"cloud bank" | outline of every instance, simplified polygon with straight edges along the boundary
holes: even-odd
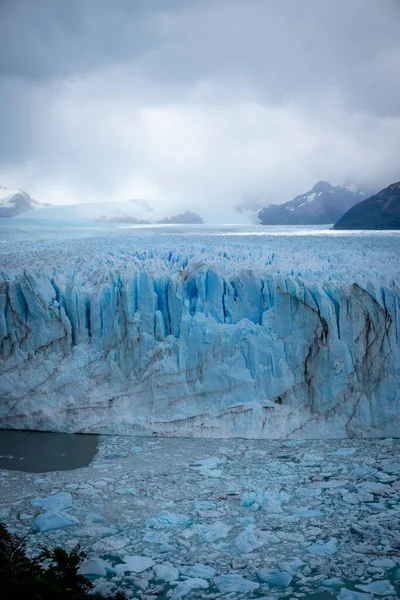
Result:
[[[320,178],[337,185],[346,181],[361,182],[381,187],[400,179],[399,141],[400,137],[400,4],[395,0],[301,0],[239,0],[114,0],[69,0],[3,0],[0,4],[0,184],[24,188],[39,200],[57,204],[145,198],[171,206],[195,208],[231,206],[247,196],[260,196],[267,203],[285,201],[310,188]]]

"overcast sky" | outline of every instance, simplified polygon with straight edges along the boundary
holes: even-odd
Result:
[[[400,178],[400,0],[0,0],[0,185],[23,188],[41,202],[68,203],[146,198],[174,206],[228,205],[237,203],[243,196],[262,196],[268,202],[283,202],[307,190],[320,178],[338,184],[348,181],[368,183],[380,188]]]

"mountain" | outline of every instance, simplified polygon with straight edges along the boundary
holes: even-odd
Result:
[[[38,208],[49,206],[48,204],[42,204],[31,198],[31,196],[22,190],[13,190],[0,186],[0,217],[3,218],[15,217]]]
[[[297,196],[292,200],[280,205],[272,204],[262,209],[258,214],[259,223],[266,225],[311,225],[336,223],[341,216],[353,206],[362,199],[366,198],[369,194],[365,188],[354,185],[334,186],[327,182],[319,181],[311,190],[301,195]]]
[[[332,229],[341,230],[381,230],[400,229],[400,182],[397,182],[380,191],[379,193],[357,204],[347,211],[335,225]]]
[[[187,210],[181,213],[173,214],[172,208],[157,207],[153,207],[149,201],[138,199],[122,202],[106,202],[86,203],[71,205],[54,205],[41,209],[39,213],[31,211],[24,216],[30,219],[34,219],[69,222],[122,223],[143,225],[147,225],[159,223],[164,224],[187,224],[192,223],[196,224],[203,223],[203,218],[197,213]]]
[[[197,213],[187,210],[186,209],[183,213],[162,219],[157,223],[164,224],[200,224],[204,223],[203,218]]]

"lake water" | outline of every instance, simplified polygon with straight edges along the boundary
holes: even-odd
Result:
[[[87,466],[92,462],[97,450],[98,435],[71,434],[47,432],[0,430],[0,469],[39,473],[54,471],[72,470]]]

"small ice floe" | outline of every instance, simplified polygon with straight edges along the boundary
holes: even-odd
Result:
[[[206,589],[210,586],[206,580],[199,578],[192,578],[185,581],[181,582],[177,585],[175,589],[168,592],[167,597],[176,600],[183,598],[191,593],[196,590]]]
[[[79,520],[75,517],[63,512],[48,511],[41,514],[35,519],[34,524],[35,528],[37,532],[44,532],[63,528],[79,524]]]
[[[330,556],[334,554],[338,551],[337,542],[337,538],[332,538],[326,543],[319,541],[315,544],[312,545],[309,549],[310,552],[318,556]]]
[[[100,558],[94,558],[84,562],[81,566],[79,570],[79,574],[95,577],[105,577],[109,574],[115,573],[115,571],[110,563]]]
[[[154,566],[154,562],[151,558],[146,556],[132,555],[125,555],[123,558],[123,565],[116,565],[119,567],[125,572],[129,572],[140,573]]]
[[[26,520],[30,520],[34,518],[34,515],[29,514],[25,513],[20,513],[19,515],[19,519],[23,521]]]
[[[217,457],[209,457],[197,460],[191,465],[191,468],[198,471],[201,475],[207,477],[218,478],[222,476],[221,470],[216,468],[227,459],[221,459]]]
[[[222,575],[215,577],[214,582],[218,589],[223,593],[239,593],[244,594],[250,592],[259,588],[260,584],[256,582],[246,579],[242,576],[238,574],[231,574],[229,575]]]
[[[168,582],[175,581],[179,579],[179,572],[177,568],[168,563],[163,564],[154,565],[153,569],[155,573],[156,579],[161,581]]]
[[[156,529],[177,528],[184,528],[188,527],[192,524],[192,520],[187,516],[183,514],[178,514],[163,510],[157,516],[147,520],[145,525],[150,528]]]
[[[67,492],[62,492],[48,497],[42,498],[36,498],[31,501],[31,506],[42,508],[46,510],[62,510],[67,509],[73,506],[73,500],[71,494]]]
[[[361,591],[366,593],[371,594],[378,596],[396,596],[396,592],[394,588],[388,580],[382,580],[378,581],[375,581],[368,584],[358,584],[354,586]]]
[[[278,513],[282,512],[282,505],[287,503],[290,499],[290,495],[283,491],[277,492],[266,492],[262,490],[258,490],[255,492],[247,492],[243,494],[241,501],[241,506],[248,508],[254,512],[261,510],[271,513]]]
[[[292,574],[286,571],[273,571],[266,569],[262,569],[256,573],[261,582],[269,584],[272,587],[287,587],[290,585],[292,578]]]
[[[215,576],[216,572],[212,567],[200,564],[196,564],[189,567],[185,567],[181,569],[182,575],[193,578],[211,579]]]
[[[321,511],[316,509],[312,509],[309,507],[298,507],[293,510],[293,516],[303,518],[321,518],[325,516],[325,513]]]
[[[237,551],[242,554],[248,554],[252,552],[265,544],[266,540],[264,535],[261,531],[256,529],[254,525],[248,525],[242,532],[238,534],[234,541],[234,546]]]
[[[356,453],[357,449],[356,448],[344,447],[346,448],[341,448],[330,454],[331,456],[338,457],[344,457],[351,456]]]
[[[349,589],[342,587],[338,595],[338,600],[370,600],[374,599],[372,594],[363,593],[351,590],[347,590]]]
[[[197,528],[199,536],[200,541],[208,543],[212,543],[221,539],[226,538],[231,528],[224,523],[219,521],[215,521],[212,525],[199,525]]]

